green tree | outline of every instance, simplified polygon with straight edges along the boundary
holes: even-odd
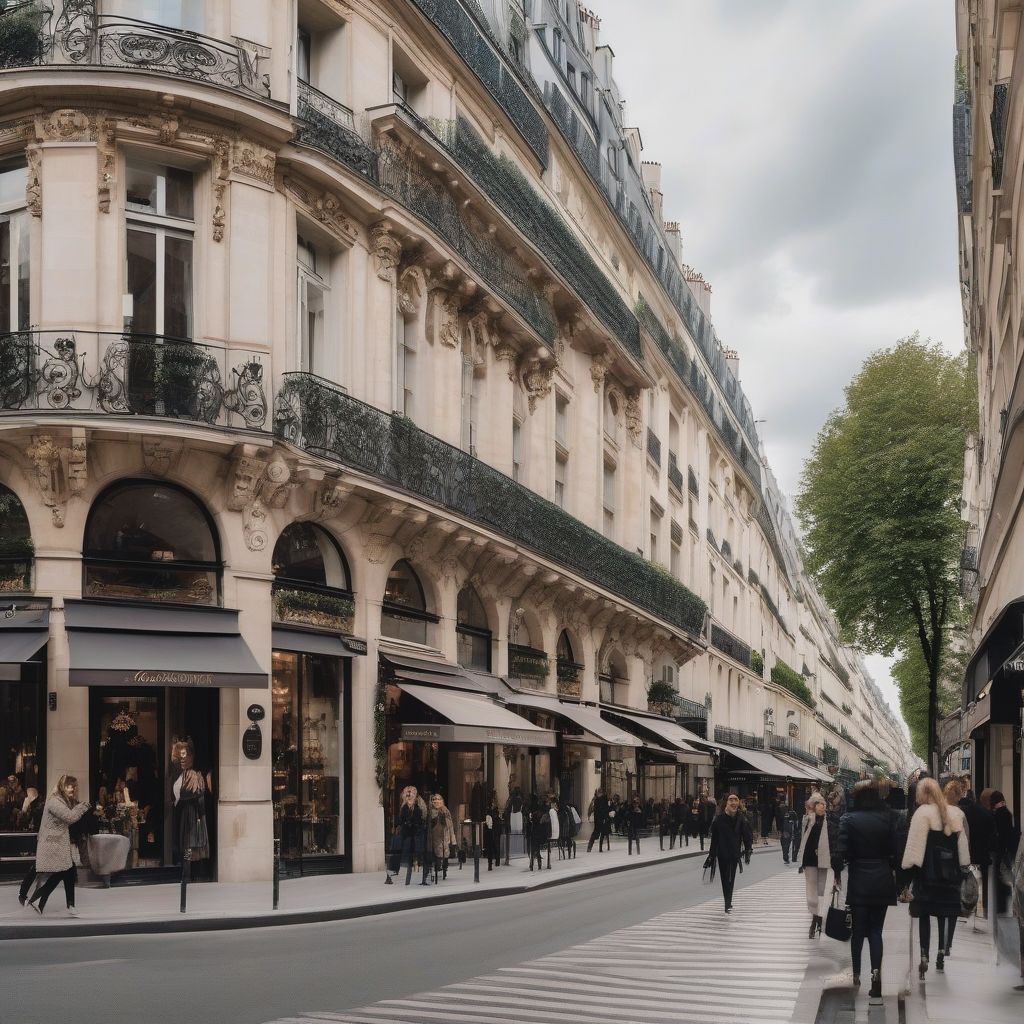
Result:
[[[924,747],[934,750],[939,677],[951,622],[959,616],[958,561],[963,535],[959,506],[966,435],[976,421],[976,392],[963,355],[951,355],[916,334],[870,356],[845,390],[845,406],[833,412],[820,432],[805,466],[796,508],[804,533],[809,567],[848,637],[865,649],[891,655],[898,650],[903,653],[903,701],[909,723],[924,695]]]

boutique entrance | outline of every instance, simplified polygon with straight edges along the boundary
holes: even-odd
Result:
[[[206,782],[205,810],[210,844],[210,859],[193,864],[193,880],[211,880],[215,877],[219,701],[217,690],[209,688],[190,689],[163,687],[120,689],[94,687],[90,691],[91,802],[100,806],[106,829],[129,838],[127,870],[114,877],[114,883],[175,877],[173,839],[174,785],[178,772],[170,763],[173,741],[191,739],[195,751],[194,766]]]

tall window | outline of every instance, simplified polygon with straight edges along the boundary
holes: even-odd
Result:
[[[593,99],[592,80],[590,76],[586,74],[581,74],[580,79],[580,98],[588,113],[593,113]]]
[[[564,53],[564,44],[562,34],[560,30],[554,28],[552,40],[552,53],[555,63],[561,65]]]
[[[560,393],[556,393],[555,410],[555,476],[554,480],[555,500],[558,505],[564,508],[566,504],[566,490],[568,474],[569,444],[569,433],[568,418],[569,402],[568,398]]]
[[[481,379],[477,374],[471,350],[464,350],[462,360],[461,403],[461,434],[463,450],[475,455],[478,436],[478,425]]]
[[[468,585],[460,590],[457,600],[457,662],[463,667],[487,672],[491,671],[492,636],[483,604],[474,588]]]
[[[381,632],[383,636],[425,645],[427,641],[428,624],[437,621],[436,617],[427,611],[425,595],[420,580],[410,564],[403,559],[393,566],[388,578],[382,605]]]
[[[659,537],[661,530],[661,516],[653,507],[650,512],[650,557],[651,561],[658,561],[659,551]]]
[[[27,167],[22,165],[0,166],[0,333],[28,330],[30,323],[30,282],[29,217],[25,209],[26,195]]]
[[[0,593],[8,594],[27,591],[31,588],[31,574],[33,547],[28,519],[21,501],[15,493],[0,483]]]
[[[310,32],[300,25],[297,32],[296,49],[296,73],[299,80],[307,84],[311,84],[312,50],[312,38]]]
[[[84,596],[155,602],[170,602],[215,605],[219,602],[220,562],[216,535],[207,512],[192,495],[181,489],[148,481],[131,481],[113,485],[96,500],[89,513],[84,542]]]
[[[349,589],[349,572],[346,560],[336,542],[321,528],[305,522],[291,523],[283,530],[273,550],[272,566],[276,581],[312,588]]]
[[[603,496],[604,530],[606,536],[613,539],[614,533],[616,506],[616,468],[614,462],[606,458],[603,467]]]
[[[393,71],[392,78],[392,94],[393,102],[400,104],[406,104],[408,99],[408,89],[404,79],[397,71]]]
[[[412,419],[415,415],[416,355],[417,349],[414,322],[407,319],[400,309],[396,309],[396,340],[395,359],[396,381],[395,393],[396,409],[403,415]]]
[[[326,278],[328,257],[300,235],[297,239],[298,310],[299,314],[298,334],[299,338],[299,367],[304,371],[326,376],[326,307],[329,288]]]
[[[512,429],[512,473],[513,479],[517,482],[521,480],[522,468],[522,421],[514,417]]]
[[[189,171],[130,158],[126,176],[127,287],[132,299],[132,328],[137,333],[164,335],[179,338],[192,338],[194,202],[194,175]]]
[[[566,508],[566,489],[567,467],[567,458],[560,453],[556,453],[554,484],[554,492],[555,502],[562,508]]]

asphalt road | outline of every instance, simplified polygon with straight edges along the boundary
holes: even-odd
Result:
[[[552,953],[666,912],[720,898],[720,888],[702,885],[700,858],[638,869],[520,896],[430,908],[352,921],[223,932],[187,934],[0,941],[0,1024],[255,1024],[303,1012],[347,1009],[390,997],[402,997]],[[737,906],[742,904],[741,888],[784,869],[777,850],[756,856],[737,882]]]

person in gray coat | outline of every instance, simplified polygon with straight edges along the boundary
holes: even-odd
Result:
[[[64,775],[60,779],[46,802],[39,828],[36,853],[36,870],[39,875],[47,875],[46,881],[37,886],[27,905],[42,915],[49,895],[63,880],[69,916],[77,916],[74,901],[74,885],[76,870],[73,861],[70,834],[70,826],[82,818],[89,809],[89,804],[78,801],[78,782],[74,776]]]

